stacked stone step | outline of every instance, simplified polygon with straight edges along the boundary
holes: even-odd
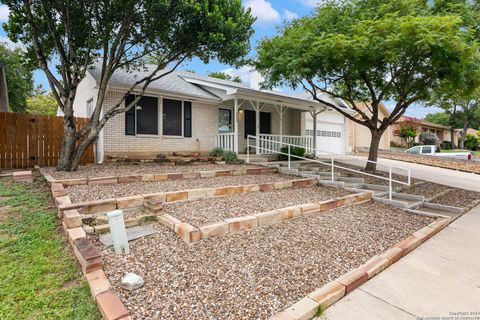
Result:
[[[33,181],[33,175],[31,170],[27,170],[25,171],[18,171],[13,173],[13,177],[14,181],[19,182],[23,182],[32,183]]]
[[[155,215],[159,215],[163,210],[163,202],[159,199],[152,198],[144,201],[144,211],[147,213]]]

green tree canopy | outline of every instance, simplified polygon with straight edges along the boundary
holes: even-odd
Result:
[[[312,15],[295,20],[284,27],[280,35],[264,40],[259,44],[257,68],[266,76],[266,86],[287,85],[295,88],[300,87],[311,93],[313,99],[334,109],[353,121],[365,126],[370,130],[372,137],[369,159],[376,162],[380,138],[390,125],[401,117],[413,102],[428,101],[432,90],[446,80],[454,81],[462,75],[461,71],[473,60],[479,60],[478,45],[474,38],[474,31],[466,27],[460,15],[455,13],[446,13],[432,6],[431,2],[418,0],[367,0],[333,1],[323,1]],[[321,99],[323,93],[345,100],[361,117],[357,118],[336,105]],[[392,100],[397,102],[388,118],[380,119],[379,104],[386,100]],[[362,102],[369,107],[368,113],[363,111],[355,102]],[[374,171],[376,167],[374,163],[369,163],[367,170]]]
[[[52,115],[56,115],[58,106],[56,102],[55,98],[52,92],[46,92],[40,85],[35,91],[34,95],[28,98],[27,99],[27,112],[33,114]]]
[[[429,121],[430,122],[446,126],[449,126],[450,124],[450,115],[444,112],[437,112],[435,113],[430,113],[425,116],[425,120]]]
[[[254,21],[249,9],[242,8],[241,0],[180,0],[176,1],[162,0],[74,0],[70,1],[58,0],[1,0],[10,10],[9,22],[3,26],[11,39],[26,44],[31,61],[44,71],[56,100],[64,115],[64,136],[58,166],[58,170],[75,170],[83,153],[94,140],[107,121],[115,115],[126,111],[133,107],[143,95],[150,83],[173,71],[180,64],[195,57],[206,63],[213,58],[221,63],[238,65],[249,51],[249,41],[253,32],[252,25]],[[80,130],[76,130],[73,106],[78,85],[92,65],[102,69],[95,108],[88,124]],[[147,70],[146,75],[139,78],[111,108],[101,113],[111,75],[120,68],[132,72]],[[137,98],[125,106],[125,99],[134,90]],[[154,66],[144,67],[148,57],[154,57]]]
[[[232,81],[235,82],[240,83],[242,82],[240,77],[238,76],[233,76],[224,72],[209,72],[208,75],[210,77],[226,80]]]
[[[4,65],[5,72],[8,90],[9,102],[9,110],[15,112],[25,112],[27,104],[27,99],[31,94],[33,90],[33,71],[25,61],[24,58],[24,54],[20,48],[13,49],[8,47],[7,43],[0,43],[0,64]]]

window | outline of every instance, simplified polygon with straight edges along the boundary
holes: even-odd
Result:
[[[232,111],[228,109],[221,109],[220,107],[219,112],[219,125],[218,129],[219,133],[230,133],[233,131],[232,128]]]
[[[91,99],[87,101],[87,117],[89,117],[90,118],[93,114],[93,99]]]
[[[129,109],[125,114],[125,135],[145,134],[158,135],[158,99],[154,97],[146,97],[144,96],[138,101],[136,105]],[[126,99],[125,103],[128,105],[135,100],[135,95],[129,95]]]
[[[407,153],[418,154],[420,153],[420,147],[417,146],[412,148],[408,150],[407,149]]]
[[[422,146],[422,152],[420,153],[425,154],[431,154],[432,150],[432,147],[428,146],[424,146],[423,148]]]
[[[174,100],[168,99],[163,99],[163,135],[172,136],[177,136],[192,137],[192,106],[191,102],[187,101]]]

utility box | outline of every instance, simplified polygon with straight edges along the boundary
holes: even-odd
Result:
[[[121,210],[114,210],[114,211],[107,213],[107,217],[111,236],[113,244],[114,249],[117,254],[129,254],[129,247],[127,235],[125,226],[124,222],[123,211]]]

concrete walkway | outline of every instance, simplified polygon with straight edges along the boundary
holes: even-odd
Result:
[[[375,277],[329,308],[321,319],[336,320],[383,320],[422,319],[429,317],[433,319],[452,319],[471,320],[480,318],[480,205],[473,209],[452,223],[438,234],[392,266]],[[467,316],[457,318],[452,315],[459,312],[471,313]]]
[[[411,170],[412,177],[436,183],[480,192],[480,175],[476,174],[430,166],[406,162],[380,158],[378,160],[378,169],[384,171],[388,171],[388,165],[406,168]],[[337,158],[338,161],[364,166],[366,158],[358,156],[349,156],[345,159]],[[394,168],[394,172],[401,174],[405,174],[405,171],[400,171]]]

